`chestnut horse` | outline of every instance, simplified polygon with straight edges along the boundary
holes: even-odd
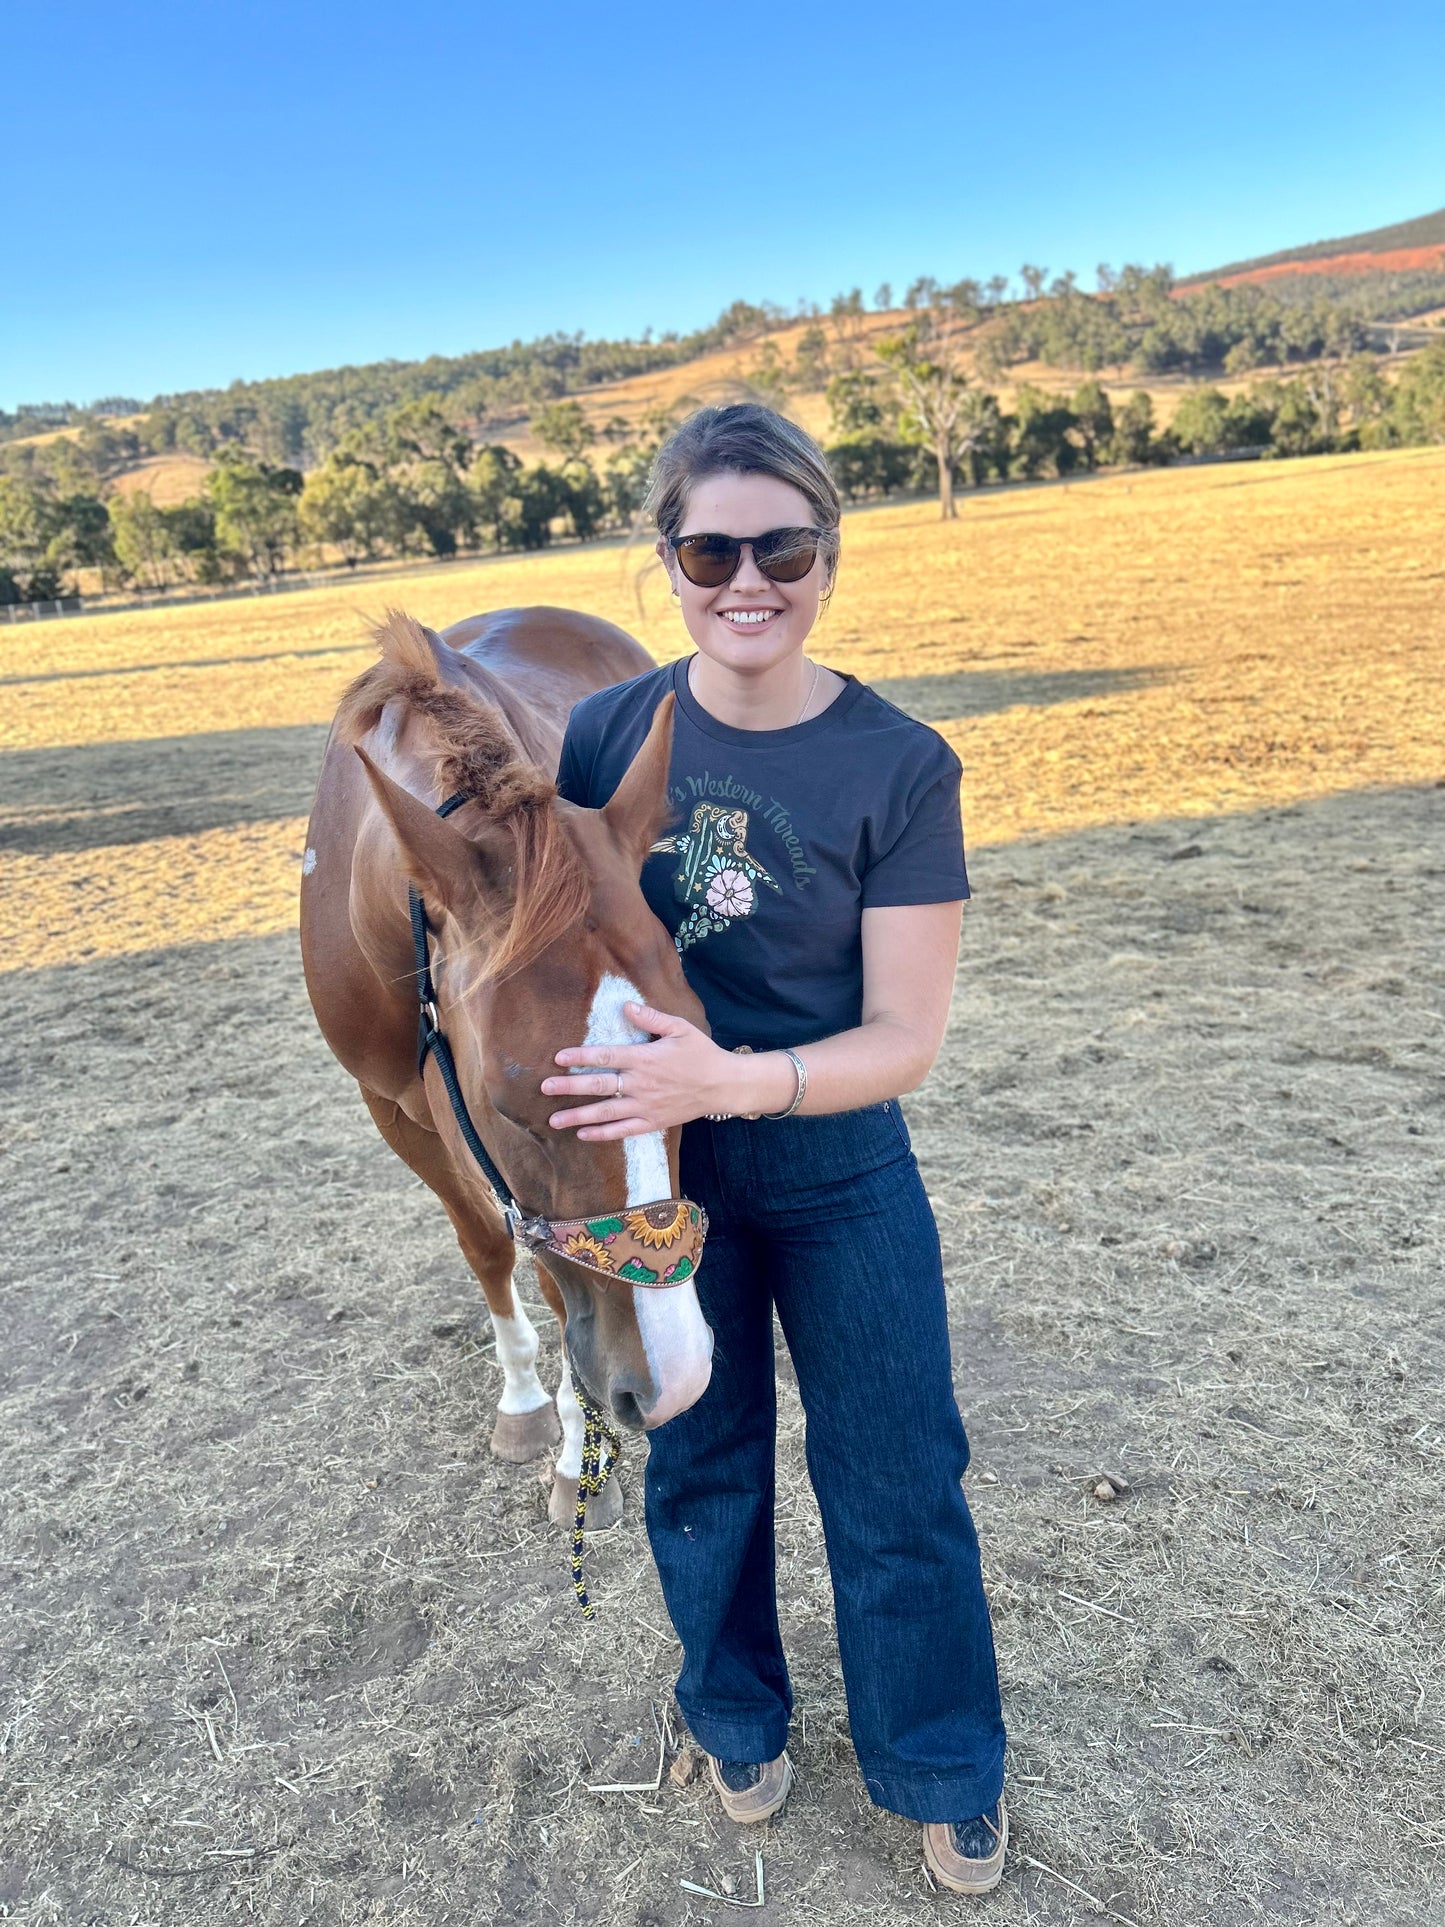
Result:
[[[690,1281],[658,1291],[607,1279],[551,1250],[536,1255],[540,1291],[563,1328],[564,1370],[554,1406],[536,1373],[537,1336],[513,1286],[514,1241],[449,1101],[435,1053],[418,1065],[418,966],[408,899],[414,885],[430,925],[433,996],[471,1123],[523,1212],[556,1221],[677,1196],[678,1130],[604,1144],[548,1127],[555,1103],[539,1090],[563,1044],[641,1041],[621,1006],[636,999],[706,1026],[667,932],[644,904],[639,870],[665,818],[672,715],[668,697],[614,798],[599,812],[560,801],[553,780],[568,712],[581,697],[653,666],[639,645],[612,624],[569,610],[528,607],[468,618],[439,635],[394,612],[375,631],[383,654],[345,693],[330,733],[310,822],[301,895],[301,943],[308,993],[325,1040],[354,1079],[386,1143],[440,1197],[489,1306],[504,1383],[490,1449],[515,1464],[538,1456],[563,1434],[548,1513],[560,1524],[573,1517],[584,1420],[572,1384],[626,1428],[651,1428],[695,1402],[710,1380],[712,1339]],[[615,1480],[593,1516],[599,1526],[617,1515]],[[437,807],[459,792],[469,799],[444,818]]]

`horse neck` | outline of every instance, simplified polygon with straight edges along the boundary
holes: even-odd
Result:
[[[461,649],[455,656],[475,694],[499,713],[516,744],[518,755],[550,776],[556,772],[568,707],[552,703],[539,703],[535,694],[522,691],[513,679],[503,677]]]

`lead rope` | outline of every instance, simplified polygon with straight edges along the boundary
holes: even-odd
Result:
[[[578,1495],[572,1533],[571,1564],[574,1592],[584,1617],[591,1620],[594,1616],[583,1574],[585,1525],[588,1500],[601,1494],[621,1454],[620,1435],[575,1383],[574,1392],[584,1418],[584,1430],[578,1486]],[[603,1443],[607,1448],[606,1464],[601,1463]]]

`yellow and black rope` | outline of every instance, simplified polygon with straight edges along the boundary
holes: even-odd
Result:
[[[574,1388],[584,1419],[584,1427],[577,1501],[572,1533],[571,1563],[574,1592],[584,1616],[590,1620],[594,1615],[583,1576],[584,1540],[588,1500],[602,1493],[621,1454],[621,1440],[619,1434],[579,1388]],[[606,1462],[601,1462],[604,1443],[607,1451]]]

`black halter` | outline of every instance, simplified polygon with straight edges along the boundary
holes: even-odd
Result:
[[[431,969],[429,940],[432,933],[423,899],[414,884],[408,887],[408,907],[414,947],[419,1009],[417,1064],[419,1074],[423,1073],[428,1055],[434,1057],[460,1133],[491,1186],[508,1234],[529,1244],[544,1244],[549,1233],[544,1222],[526,1218],[475,1126],[460,1086],[453,1055],[441,1027]],[[466,792],[458,792],[442,802],[435,814],[445,819],[471,799]]]

